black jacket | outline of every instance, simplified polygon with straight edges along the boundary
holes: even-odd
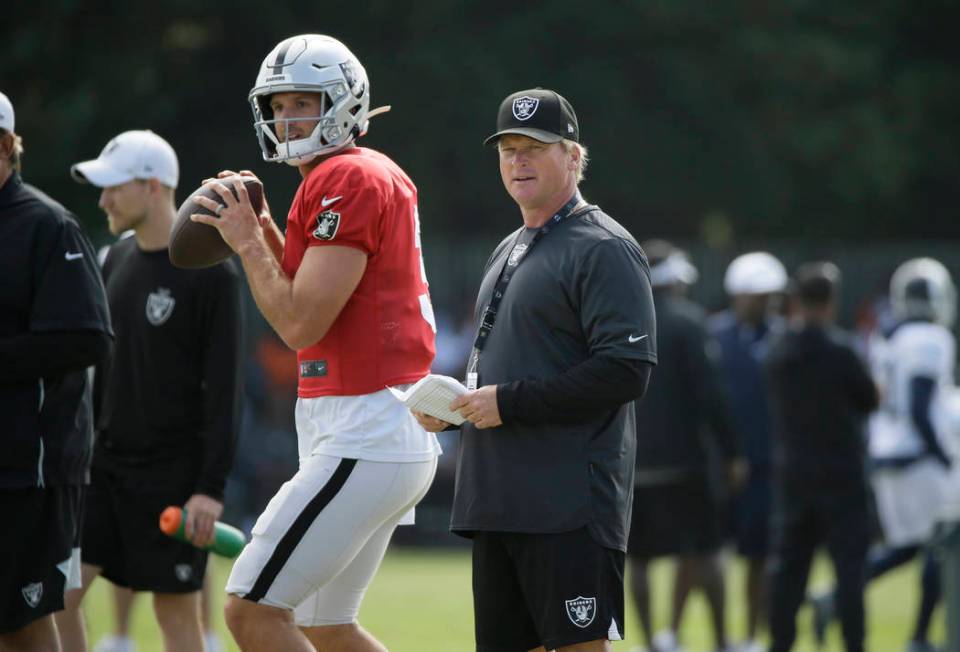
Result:
[[[707,438],[714,439],[724,458],[730,459],[739,455],[741,444],[734,428],[716,363],[716,346],[708,336],[703,309],[690,301],[659,290],[654,292],[658,352],[663,362],[651,382],[645,400],[637,403],[637,471],[673,470],[704,471],[707,463]]]
[[[766,363],[774,420],[774,462],[781,479],[788,483],[801,483],[813,489],[864,482],[864,418],[878,406],[878,393],[865,366],[850,344],[848,335],[839,329],[807,326],[787,330],[773,346]]]

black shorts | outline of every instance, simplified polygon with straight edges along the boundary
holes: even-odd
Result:
[[[87,492],[82,540],[82,559],[84,563],[100,567],[103,576],[115,584],[136,590],[163,593],[189,593],[201,589],[206,567],[208,552],[163,534],[159,528],[159,518],[162,511],[169,505],[182,506],[194,491],[187,487],[159,488],[148,490],[125,483],[121,477],[108,472],[94,470]]]
[[[604,547],[592,540],[585,527],[570,532],[551,534],[476,532],[473,541],[473,583],[475,631],[478,652],[516,652],[529,650],[542,645],[548,650],[598,639],[622,640],[624,632],[624,552]]]
[[[640,487],[634,490],[633,512],[628,547],[628,555],[633,558],[648,559],[660,556],[707,555],[718,550],[722,543],[720,520],[721,509],[717,499],[711,492],[707,476],[701,473],[695,473],[670,483]]]
[[[0,533],[0,554],[4,562],[0,565],[0,634],[13,632],[47,615],[63,609],[66,576],[78,538],[82,492],[79,486],[53,486],[46,488],[0,490],[0,510],[7,525]]]

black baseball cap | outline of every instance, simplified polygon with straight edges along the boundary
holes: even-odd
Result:
[[[502,135],[515,134],[526,136],[547,143],[555,143],[565,139],[579,143],[579,129],[577,119],[571,104],[555,91],[541,88],[536,88],[513,93],[506,97],[500,105],[497,120],[497,132],[486,139],[484,145],[496,143]]]

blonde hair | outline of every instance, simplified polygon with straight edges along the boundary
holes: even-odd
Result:
[[[576,172],[578,183],[582,182],[585,177],[585,173],[587,169],[589,161],[588,151],[586,147],[576,142],[564,138],[561,142],[566,153],[570,154],[575,148],[579,153],[579,157]]]

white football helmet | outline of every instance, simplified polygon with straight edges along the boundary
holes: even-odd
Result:
[[[288,38],[278,44],[265,58],[249,97],[255,120],[255,129],[266,161],[284,161],[291,165],[301,165],[320,155],[336,152],[366,133],[370,117],[381,111],[369,112],[370,90],[367,75],[359,61],[343,43],[329,36],[306,34]],[[298,91],[316,93],[321,96],[321,115],[310,118],[276,120],[270,107],[270,96],[275,93]],[[314,119],[319,122],[308,137],[280,143],[275,128],[277,122],[297,122]]]
[[[946,267],[938,261],[931,258],[916,258],[901,264],[893,274],[890,286],[890,297],[892,310],[895,317],[899,319],[921,318],[930,320],[948,328],[952,327],[955,318],[957,294],[956,288]]]

